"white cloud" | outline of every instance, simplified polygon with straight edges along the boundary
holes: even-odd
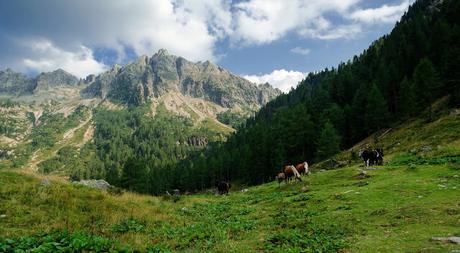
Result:
[[[290,52],[297,54],[303,55],[305,56],[310,54],[311,50],[307,48],[297,47],[290,49]]]
[[[352,12],[349,18],[356,21],[372,24],[373,23],[393,23],[399,20],[402,15],[408,8],[411,3],[409,0],[405,0],[398,5],[384,5],[378,8],[362,9]]]
[[[25,0],[0,1],[0,48],[7,44],[8,48],[0,51],[0,66],[9,66],[18,68],[45,69],[59,61],[37,53],[37,49],[14,41],[29,42],[38,38],[44,39],[62,53],[54,55],[66,55],[67,62],[74,61],[79,73],[87,73],[83,66],[78,64],[85,62],[96,68],[94,72],[100,71],[100,66],[94,62],[93,52],[98,48],[115,50],[119,62],[127,60],[126,49],[132,50],[135,55],[151,55],[161,48],[166,48],[173,54],[182,56],[193,61],[206,60],[216,61],[222,53],[216,51],[216,43],[229,40],[232,45],[240,47],[272,43],[285,37],[289,34],[297,34],[303,37],[321,40],[352,39],[370,25],[381,22],[388,23],[398,19],[413,0],[404,0],[398,5],[384,5],[376,8],[364,9],[359,7],[363,0],[245,0],[241,1],[215,0],[97,0],[62,1],[42,0],[38,3]],[[305,55],[309,51],[299,48],[291,52]],[[335,15],[338,19],[329,19]]]
[[[290,70],[290,71],[283,69],[275,70],[271,73],[263,75],[244,75],[243,77],[248,80],[252,82],[257,84],[268,83],[284,92],[288,92],[292,87],[296,87],[299,82],[307,76],[307,73],[296,71]]]
[[[107,69],[107,66],[95,60],[92,52],[89,48],[82,46],[73,52],[66,51],[59,48],[54,45],[49,41],[45,40],[40,40],[32,42],[28,43],[28,45],[35,54],[35,58],[33,59],[29,58],[23,59],[23,64],[26,69],[35,72],[41,72],[52,71],[61,68],[70,73],[78,77],[84,77],[90,74],[102,72]]]
[[[330,35],[323,35],[334,31],[334,27],[329,21],[325,19],[324,15],[328,13],[336,13],[342,16],[346,15],[360,0],[332,0],[328,1],[318,0],[292,0],[288,1],[282,0],[250,0],[250,1],[239,3],[235,5],[236,10],[235,15],[235,23],[234,40],[247,44],[263,44],[272,42],[281,38],[290,32],[303,31],[317,31],[308,33],[304,32],[303,35],[321,39],[325,39],[340,38],[344,33],[338,33],[334,36]]]

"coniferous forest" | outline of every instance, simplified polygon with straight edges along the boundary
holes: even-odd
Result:
[[[181,163],[174,169],[180,172],[175,175],[195,175],[186,180],[174,179],[172,186],[181,189],[189,189],[191,181],[205,183],[194,185],[202,187],[211,186],[214,180],[223,179],[252,184],[262,183],[274,178],[275,174],[281,170],[281,166],[306,161],[313,163],[326,158],[378,131],[404,121],[415,116],[425,117],[428,122],[433,119],[431,103],[442,97],[447,96],[452,107],[460,105],[460,28],[460,1],[447,0],[437,7],[432,6],[433,1],[421,0],[413,4],[408,11],[396,25],[392,32],[376,41],[360,55],[333,68],[310,74],[294,89],[270,102],[253,117],[249,119],[224,143],[215,143],[194,158]]]

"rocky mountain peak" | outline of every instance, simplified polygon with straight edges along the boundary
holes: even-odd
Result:
[[[143,56],[121,68],[115,67],[97,77],[95,82],[82,91],[87,95],[99,96],[128,104],[138,104],[143,103],[153,98],[157,98],[169,92],[179,92],[183,95],[206,100],[227,108],[239,107],[256,109],[281,93],[280,91],[269,86],[258,86],[240,77],[233,74],[209,61],[195,63],[187,60],[185,58],[169,54],[166,49],[161,49],[151,57]]]

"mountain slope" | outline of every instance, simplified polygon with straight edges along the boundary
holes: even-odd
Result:
[[[165,252],[295,252],[304,251],[321,252],[447,252],[459,248],[456,244],[431,240],[432,237],[458,236],[460,214],[457,194],[460,184],[460,144],[459,140],[460,114],[455,110],[426,125],[423,119],[416,119],[394,129],[379,139],[389,154],[385,157],[386,165],[372,168],[366,171],[369,177],[360,179],[358,175],[363,168],[360,160],[351,158],[349,151],[336,155],[338,161],[348,161],[341,169],[321,171],[317,167],[309,177],[304,177],[302,182],[291,184],[273,182],[250,188],[241,193],[234,184],[229,196],[216,196],[210,192],[189,196],[154,197],[135,194],[128,192],[120,196],[71,184],[53,176],[32,177],[14,172],[0,171],[0,188],[1,206],[0,247],[23,241],[13,238],[25,235],[28,242],[40,237],[40,233],[58,230],[83,231],[90,237],[96,235],[110,238],[114,247],[145,251],[147,247]],[[45,178],[50,179],[50,186],[43,183]],[[61,237],[52,242],[61,243]],[[14,239],[7,242],[4,238]],[[457,157],[450,160],[445,157]]]
[[[179,92],[184,95],[213,102],[225,108],[232,108],[236,107],[253,110],[257,109],[282,92],[269,86],[262,85],[258,86],[219,67],[208,61],[204,62],[193,63],[181,57],[170,55],[164,48],[151,57],[143,56],[137,60],[122,67],[116,66],[109,71],[100,75],[82,92],[86,95],[95,96],[109,99],[127,104],[138,105],[159,97],[169,92]]]

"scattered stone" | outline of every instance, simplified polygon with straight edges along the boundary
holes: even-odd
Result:
[[[368,167],[370,168],[365,169],[368,170],[378,170],[378,168]]]
[[[422,152],[428,152],[432,151],[432,147],[430,146],[425,146],[420,149]]]
[[[370,177],[365,170],[360,170],[360,172],[357,176],[358,179],[365,179]]]
[[[4,214],[2,214],[1,216],[0,214],[0,218],[6,218],[8,216]]]
[[[431,240],[436,241],[448,242],[451,243],[460,244],[460,237],[456,237],[452,236],[450,237],[432,237]]]
[[[40,184],[42,186],[47,187],[51,185],[50,181],[47,179],[43,179]]]
[[[246,187],[245,189],[242,189],[241,192],[244,193],[245,193],[249,191]]]
[[[182,206],[181,211],[185,212],[189,210],[185,207],[183,207]]]
[[[355,184],[355,185],[359,187],[361,187],[366,186],[370,183],[366,181],[360,181]]]
[[[327,170],[324,169],[322,169],[318,172],[325,172]]]
[[[80,181],[72,182],[72,183],[80,185],[83,185],[91,188],[103,190],[108,190],[111,186],[109,183],[104,180],[82,180]]]
[[[173,195],[180,195],[180,190],[178,189],[174,189],[173,191]]]
[[[302,187],[300,191],[304,193],[305,192],[309,191],[307,187],[303,186],[305,187]]]

